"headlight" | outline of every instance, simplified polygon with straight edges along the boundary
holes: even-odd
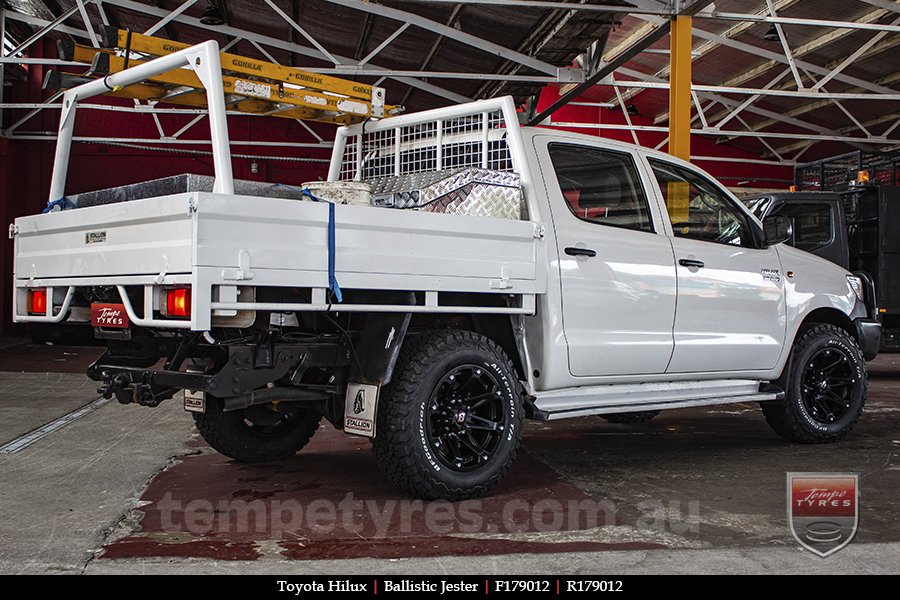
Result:
[[[847,280],[850,287],[861,302],[865,302],[863,283],[861,278],[851,275],[847,275]]]

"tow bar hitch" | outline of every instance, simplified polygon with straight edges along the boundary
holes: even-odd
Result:
[[[114,395],[119,403],[124,404],[136,403],[142,406],[156,407],[164,400],[169,399],[174,394],[174,390],[160,390],[154,391],[154,386],[142,383],[133,384],[130,377],[123,373],[113,375],[104,370],[101,374],[102,385],[97,390],[104,398],[109,399]]]

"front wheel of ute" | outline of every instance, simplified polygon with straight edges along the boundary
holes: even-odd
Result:
[[[308,443],[317,430],[322,415],[304,408],[285,405],[267,404],[252,406],[242,410],[224,412],[221,400],[207,395],[206,412],[193,414],[196,427],[205,441],[218,452],[240,462],[254,463],[281,460],[291,457]]]
[[[515,458],[522,435],[524,412],[515,370],[503,350],[490,339],[472,332],[449,330],[441,330],[408,337],[404,344],[390,385],[385,388],[378,408],[376,436],[373,442],[375,456],[386,476],[401,488],[419,499],[459,500],[483,496],[505,476]]]
[[[864,357],[855,340],[844,330],[833,325],[819,324],[800,334],[794,344],[788,364],[780,381],[786,395],[784,401],[769,401],[761,403],[762,410],[767,421],[774,431],[789,441],[805,443],[826,443],[839,441],[849,432],[861,416],[866,398],[867,372]]]

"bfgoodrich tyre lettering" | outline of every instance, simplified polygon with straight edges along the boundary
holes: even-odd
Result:
[[[401,488],[420,498],[457,500],[482,496],[501,480],[513,462],[521,439],[523,412],[514,369],[500,347],[489,339],[472,332],[439,329],[411,336],[405,341],[391,384],[385,388],[378,416],[378,434],[373,443],[376,456],[385,474]]]
[[[835,442],[846,436],[861,416],[866,398],[867,376],[865,361],[857,342],[844,330],[833,325],[821,324],[809,328],[800,334],[794,344],[788,364],[779,382],[785,391],[785,401],[762,402],[762,409],[768,423],[779,435],[791,441],[806,443],[820,443]]]

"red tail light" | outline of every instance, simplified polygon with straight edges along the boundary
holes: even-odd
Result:
[[[38,314],[42,315],[46,314],[48,298],[46,289],[34,289],[29,291],[28,304],[28,312],[31,314]]]
[[[191,303],[192,297],[190,288],[175,288],[167,290],[166,305],[166,315],[172,317],[191,317]]]

